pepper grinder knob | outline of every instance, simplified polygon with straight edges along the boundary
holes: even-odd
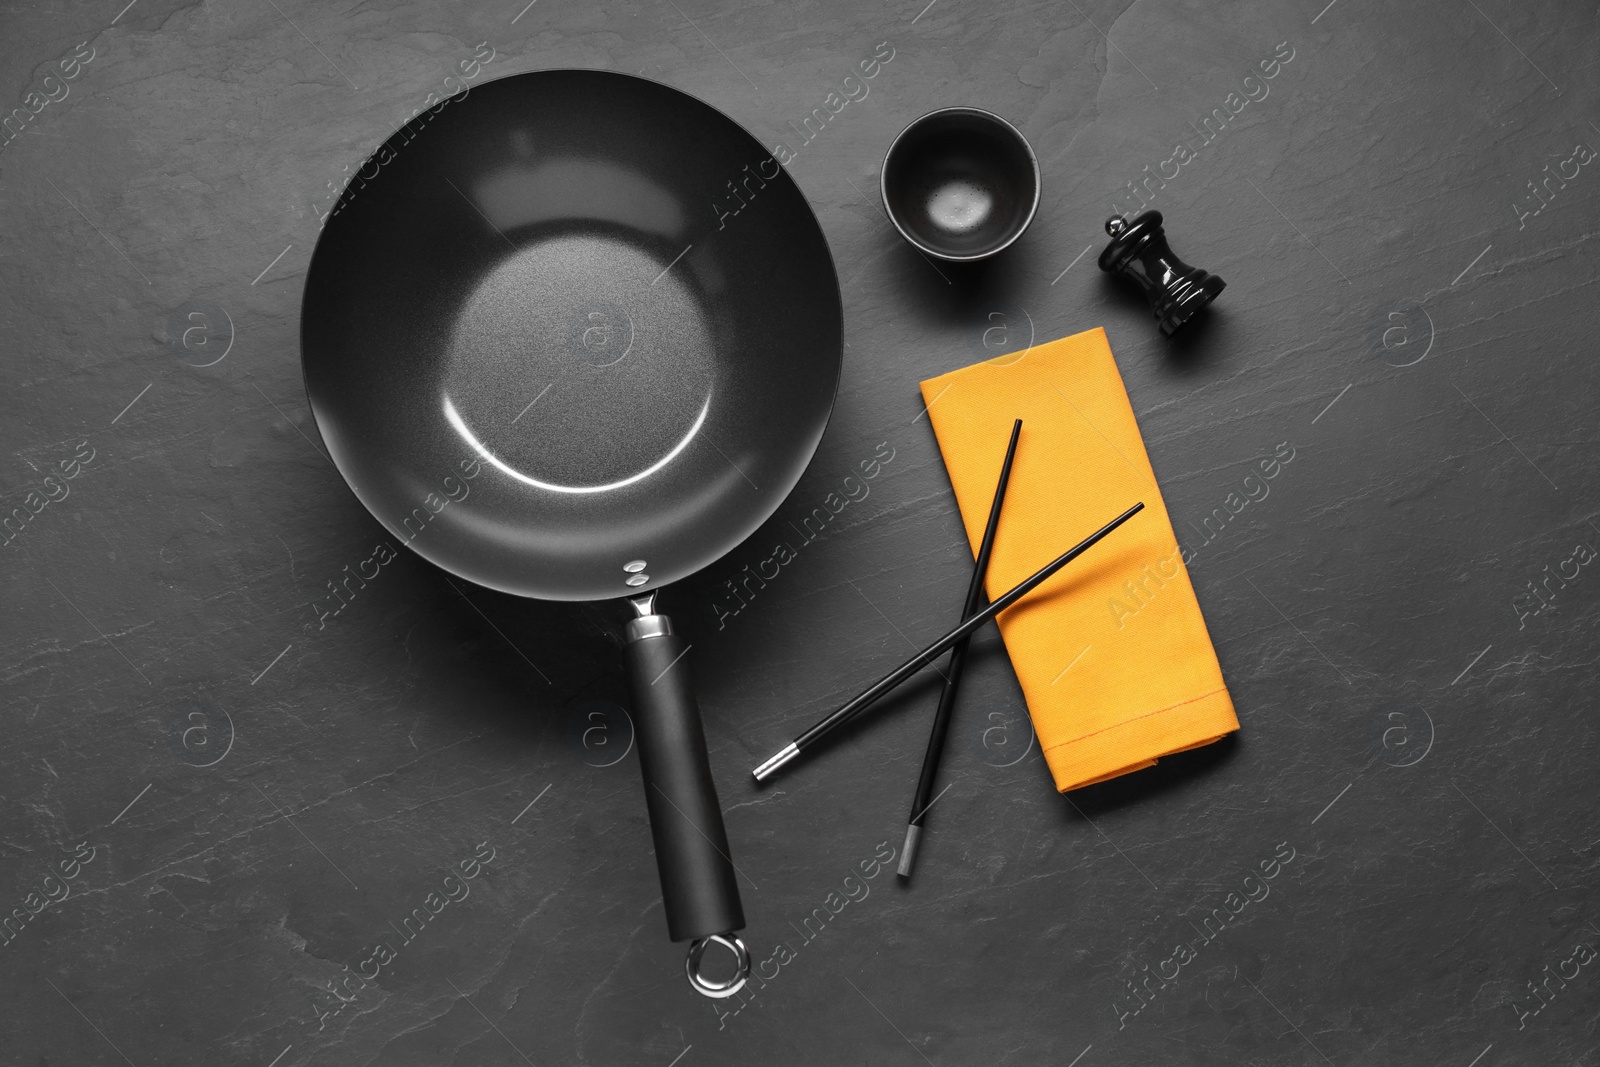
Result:
[[[1105,231],[1113,239],[1098,257],[1101,271],[1128,277],[1143,290],[1162,334],[1168,337],[1222,292],[1226,285],[1223,279],[1204,270],[1186,264],[1175,255],[1167,242],[1161,212],[1151,209],[1131,219],[1115,215],[1105,222]]]

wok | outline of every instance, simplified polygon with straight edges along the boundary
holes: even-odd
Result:
[[[543,70],[487,82],[414,118],[368,160],[325,222],[305,282],[301,329],[302,364],[311,410],[336,466],[364,506],[409,548],[453,575],[501,592],[554,601],[629,600],[624,635],[647,804],[670,938],[694,941],[685,967],[697,991],[730,996],[749,973],[741,905],[682,640],[655,602],[658,589],[717,560],[759,527],[789,494],[816,450],[832,407],[841,367],[842,311],[836,271],[821,229],[798,187],[756,140],[727,116],[685,93],[642,78],[595,70]],[[736,974],[725,982],[701,974],[701,957],[713,940],[735,952]]]

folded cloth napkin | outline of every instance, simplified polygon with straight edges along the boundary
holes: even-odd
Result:
[[[1207,744],[1240,728],[1128,398],[1103,330],[1096,329],[948,373],[920,385],[972,547],[980,543],[1014,418],[1025,421],[987,575],[987,592],[994,599],[1141,499],[1146,508],[997,619],[1054,783],[1063,792],[1151,766],[1162,756]]]

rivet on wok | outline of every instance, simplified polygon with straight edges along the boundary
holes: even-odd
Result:
[[[644,571],[647,565],[646,561],[642,560],[634,560],[624,565],[623,568],[626,572],[633,573],[638,573]]]
[[[649,577],[647,574],[639,573],[630,576],[624,582],[629,586],[639,586],[649,582]]]

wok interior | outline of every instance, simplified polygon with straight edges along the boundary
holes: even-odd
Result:
[[[842,324],[836,275],[824,238],[800,191],[759,143],[721,113],[683,93],[642,79],[599,71],[542,71],[489,82],[398,132],[366,166],[324,229],[307,278],[302,327],[303,361],[313,412],[338,466],[362,501],[398,538],[447,569],[482,585],[546,599],[602,599],[650,589],[694,571],[732,548],[771,514],[797,481],[823,432],[839,376]]]

